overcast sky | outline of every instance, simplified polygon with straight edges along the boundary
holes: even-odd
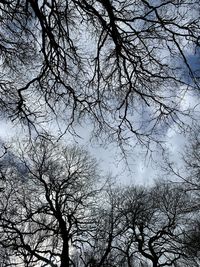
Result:
[[[120,150],[115,143],[106,145],[106,147],[94,141],[90,143],[89,136],[89,127],[88,125],[84,128],[77,127],[77,131],[82,138],[77,137],[73,137],[68,134],[62,137],[62,143],[76,143],[85,146],[94,157],[98,160],[100,167],[104,173],[112,173],[113,176],[116,176],[119,183],[131,184],[134,183],[142,185],[147,185],[152,184],[154,179],[157,179],[160,171],[158,165],[162,163],[162,151],[155,147],[155,151],[151,154],[146,152],[146,150],[139,146],[133,148],[129,147],[128,150],[127,157],[125,160]],[[166,132],[165,138],[166,142],[165,143],[166,147],[171,154],[174,161],[178,161],[180,158],[180,152],[184,149],[185,145],[185,137],[173,128],[169,128]],[[5,120],[1,120],[0,135],[1,140],[5,143],[17,138],[27,135],[27,132],[23,131],[19,125],[13,125],[9,122]]]
[[[153,147],[155,151],[151,154],[146,154],[146,150],[139,146],[133,148],[129,147],[126,160],[123,157],[120,150],[117,146],[117,144],[108,144],[105,146],[101,146],[98,142],[89,142],[90,130],[90,125],[85,124],[83,127],[77,127],[77,132],[82,138],[74,137],[74,138],[68,134],[64,135],[61,141],[69,143],[74,142],[83,145],[96,157],[100,164],[100,168],[105,172],[111,172],[114,176],[118,176],[118,180],[124,183],[135,183],[148,185],[152,183],[153,179],[156,179],[159,172],[159,169],[157,163],[162,164],[162,151],[159,151],[157,147]],[[165,145],[169,152],[171,157],[175,161],[179,161],[181,151],[185,148],[186,137],[182,134],[171,124],[172,128],[166,128],[164,132],[163,140],[165,140]],[[7,142],[12,139],[20,136],[21,138],[29,133],[21,129],[20,125],[14,124],[4,119],[1,119],[0,138],[3,142]],[[198,118],[200,110],[199,105],[199,96],[195,93],[191,94],[187,93],[182,102],[182,109],[185,109],[189,107],[195,107],[195,117]],[[191,65],[192,70],[199,76],[200,63],[199,50],[192,54],[188,50],[187,57],[188,61]],[[80,37],[87,48],[88,49],[89,38],[80,31]],[[56,127],[54,123],[48,125],[49,129],[56,135]],[[184,118],[184,122],[190,123],[189,118]],[[90,45],[91,50],[94,45]],[[180,61],[176,64],[182,64]],[[189,76],[185,76],[187,80]]]

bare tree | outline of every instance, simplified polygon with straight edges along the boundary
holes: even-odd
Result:
[[[181,127],[185,124],[181,114],[188,113],[183,111],[180,105],[184,95],[187,90],[199,88],[199,76],[198,69],[194,69],[189,58],[199,52],[199,2],[195,0],[141,1],[110,1],[60,0],[50,1],[17,0],[0,1],[0,13],[1,27],[0,36],[1,66],[0,87],[1,97],[0,106],[7,116],[14,120],[19,119],[27,124],[30,130],[39,124],[44,127],[44,121],[54,118],[59,123],[62,117],[65,121],[65,131],[73,131],[77,122],[81,123],[83,118],[93,123],[93,136],[109,138],[109,140],[118,140],[120,144],[128,141],[130,137],[135,136],[137,141],[148,146],[150,140],[156,141],[158,133],[162,132],[163,126],[175,123]]]
[[[167,155],[165,163],[162,167],[162,169],[168,176],[170,181],[178,183],[185,187],[185,191],[190,192],[191,196],[191,205],[190,210],[199,210],[200,206],[199,207],[200,174],[200,142],[199,125],[195,125],[190,133],[189,138],[187,135],[187,139],[185,143],[185,148],[181,152],[181,160],[178,164],[170,158],[170,153]]]
[[[118,257],[115,250],[115,246],[117,238],[120,238],[122,230],[120,226],[121,224],[121,214],[119,213],[117,208],[121,200],[118,195],[119,193],[119,189],[114,188],[108,183],[101,192],[99,196],[98,206],[96,208],[93,212],[95,220],[94,229],[91,233],[91,237],[88,238],[88,242],[84,248],[80,257],[83,265],[89,267],[93,267],[116,266],[116,264],[119,264]]]
[[[186,247],[186,252],[194,258],[199,258],[200,246],[199,239],[200,235],[199,228],[199,216],[200,206],[199,202],[200,198],[200,142],[199,127],[200,126],[196,125],[188,138],[187,143],[183,152],[182,153],[182,158],[181,167],[174,162],[170,161],[170,159],[167,159],[167,163],[164,167],[165,171],[167,171],[169,176],[173,179],[170,179],[177,182],[175,183],[180,183],[184,189],[186,193],[190,195],[190,199],[187,207],[188,213],[190,213],[192,218],[188,222],[185,233],[184,240]]]
[[[98,190],[96,187],[99,177],[95,160],[84,150],[77,147],[72,147],[66,146],[61,148],[53,144],[46,139],[41,139],[24,150],[24,146],[21,156],[18,155],[16,169],[12,166],[1,166],[4,173],[2,184],[5,186],[1,193],[0,209],[1,213],[0,221],[1,237],[0,244],[6,251],[10,251],[9,259],[13,265],[26,266],[58,266],[62,267],[71,266],[75,266],[73,259],[73,254],[77,246],[87,241],[87,234],[91,230],[93,222],[92,217],[91,210],[96,205],[95,198],[98,194]]]
[[[121,211],[124,217],[123,223],[126,230],[122,237],[124,241],[121,245],[121,250],[126,256],[127,262],[127,266],[133,266],[134,260],[138,258],[138,262],[148,262],[150,266],[156,267],[167,266],[175,266],[180,262],[186,262],[191,260],[184,251],[185,245],[183,241],[185,224],[185,213],[187,206],[188,198],[185,194],[184,190],[179,187],[175,187],[174,185],[160,184],[149,190],[142,188],[128,188],[126,192],[126,196],[122,202]]]
[[[0,161],[1,188],[0,209],[0,254],[2,267],[7,266],[27,267],[40,266],[64,267],[65,266],[83,267],[150,266],[156,267],[169,266],[175,267],[187,265],[198,266],[198,247],[199,221],[198,209],[194,209],[193,200],[190,193],[185,190],[185,186],[159,182],[150,188],[132,186],[120,188],[114,188],[109,184],[99,189],[98,182],[101,178],[98,172],[96,161],[83,149],[72,146],[61,146],[51,140],[49,136],[37,138],[31,143],[21,142],[19,150],[15,149],[15,154],[10,147]]]

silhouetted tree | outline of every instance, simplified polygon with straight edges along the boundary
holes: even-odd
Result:
[[[73,259],[73,252],[78,244],[81,244],[87,241],[87,236],[94,223],[91,211],[96,204],[95,200],[98,194],[97,184],[99,177],[96,162],[86,151],[80,148],[71,146],[60,147],[54,144],[47,139],[41,138],[27,147],[23,147],[20,154],[16,155],[18,163],[15,167],[1,164],[2,173],[4,173],[2,184],[4,188],[1,193],[0,208],[0,223],[1,237],[0,244],[6,251],[10,252],[9,259],[13,265],[28,266],[34,266],[38,265],[45,266],[74,266]]]
[[[115,250],[115,246],[117,238],[120,238],[122,230],[120,226],[121,226],[121,214],[119,213],[117,208],[121,200],[118,195],[120,190],[113,188],[109,183],[101,192],[99,196],[98,206],[96,208],[93,213],[95,220],[94,228],[90,238],[89,237],[88,242],[84,248],[81,257],[83,266],[94,267],[109,267],[116,266],[116,264],[119,264],[117,257],[118,257]]]
[[[185,226],[185,222],[188,199],[188,197],[182,188],[167,184],[161,183],[149,189],[134,187],[129,188],[124,192],[120,211],[123,215],[122,223],[125,230],[120,241],[121,243],[121,250],[126,257],[127,266],[133,266],[134,258],[138,259],[138,265],[143,259],[149,263],[149,265],[154,267],[169,266],[175,266],[180,261],[186,262],[191,260],[184,251],[185,245],[183,241],[184,234],[183,230]]]
[[[182,127],[185,122],[181,114],[187,113],[182,110],[180,104],[187,90],[199,88],[199,70],[192,65],[196,54],[199,55],[199,36],[200,30],[199,11],[199,1],[191,0],[148,1],[144,0],[139,1],[71,0],[44,0],[38,1],[32,0],[0,1],[0,20],[2,21],[0,35],[1,68],[0,81],[0,107],[4,114],[13,120],[19,119],[28,125],[31,131],[33,126],[38,128],[38,123],[45,128],[44,122],[54,118],[59,124],[62,118],[65,122],[65,131],[73,132],[75,125],[85,119],[93,123],[93,136],[109,138],[109,140],[117,140],[121,144],[129,140],[130,136],[136,136],[137,141],[148,146],[150,140],[157,141],[156,136],[166,124],[170,126],[174,123]]]
[[[189,255],[194,258],[199,258],[200,248],[200,244],[199,240],[200,236],[199,225],[199,216],[200,206],[199,202],[200,198],[200,141],[199,126],[195,126],[192,133],[191,133],[185,148],[182,154],[182,158],[181,167],[177,166],[176,162],[172,162],[168,159],[166,169],[172,177],[176,179],[176,183],[180,183],[186,192],[190,195],[190,199],[187,205],[187,210],[191,215],[191,217],[186,228],[184,240],[186,246],[186,250]]]
[[[62,267],[116,267],[151,266],[155,267],[170,266],[174,267],[185,266],[198,266],[199,248],[198,238],[199,234],[199,205],[198,200],[199,188],[198,179],[192,180],[196,177],[196,164],[192,156],[190,161],[195,164],[195,168],[190,167],[193,179],[187,181],[185,177],[182,183],[172,183],[159,181],[150,187],[130,186],[115,187],[109,182],[102,184],[96,161],[83,149],[76,146],[69,146],[54,142],[52,137],[45,135],[28,142],[20,142],[19,147],[13,144],[13,151],[9,146],[0,160],[0,261],[2,267],[12,266],[23,267],[43,266]]]

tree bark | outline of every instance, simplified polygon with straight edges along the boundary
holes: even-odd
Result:
[[[70,266],[69,253],[69,246],[68,239],[63,241],[63,245],[61,257],[61,263],[60,267],[68,267]]]

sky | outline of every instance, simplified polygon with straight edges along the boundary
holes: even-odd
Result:
[[[108,143],[104,145],[94,140],[90,140],[92,127],[86,123],[85,125],[76,127],[77,136],[73,136],[68,133],[61,138],[61,142],[69,144],[74,143],[83,146],[96,158],[103,173],[107,174],[110,173],[114,176],[119,184],[129,184],[150,185],[161,175],[160,170],[160,165],[164,164],[163,161],[163,153],[157,146],[151,154],[145,149],[140,146],[132,147],[128,147],[126,158],[125,158],[117,144],[118,143]],[[165,136],[162,138],[165,140],[164,145],[172,161],[179,163],[181,162],[181,153],[183,153],[187,140],[188,133],[182,134],[176,126],[169,127],[164,132]],[[2,118],[0,122],[0,140],[4,143],[8,143],[13,140],[23,138],[28,135],[26,127],[22,129],[21,124],[13,123],[9,120]],[[200,111],[200,107],[199,94],[188,92],[181,103],[181,109],[186,109],[189,107],[195,107],[195,108],[193,113],[198,122]],[[55,123],[52,122],[46,126],[53,135],[58,135],[58,129]],[[190,117],[184,118],[184,122],[190,125],[191,123]],[[197,69],[197,64],[198,60],[193,57],[192,62],[194,62],[194,68]],[[63,129],[64,131],[64,124]]]
[[[152,183],[154,179],[158,177],[160,173],[159,165],[162,164],[162,152],[157,147],[153,147],[155,151],[151,154],[146,152],[146,150],[140,146],[135,147],[131,147],[128,149],[127,158],[125,159],[121,152],[120,148],[114,143],[107,144],[104,146],[94,141],[90,142],[90,137],[91,127],[85,123],[84,127],[77,126],[76,131],[81,137],[73,137],[68,134],[62,137],[62,142],[66,143],[74,142],[86,147],[93,156],[99,161],[100,167],[105,173],[111,173],[116,176],[119,183],[134,183],[148,185]],[[174,127],[167,127],[164,132],[164,144],[170,155],[171,159],[178,162],[181,157],[181,153],[184,149],[187,140],[185,136],[179,132],[179,130]],[[26,130],[21,129],[20,125],[11,123],[11,122],[5,119],[1,119],[0,124],[0,138],[3,142],[7,142],[13,138],[22,138],[27,134]],[[181,104],[183,109],[189,107],[196,107],[195,111],[195,115],[198,119],[199,111],[199,96],[190,94],[189,93],[185,95]],[[198,76],[200,63],[199,56],[199,50],[192,54],[188,50],[187,57],[188,61],[190,64],[192,69]],[[89,44],[89,34],[85,35],[79,28],[80,37],[83,43],[89,52],[94,49],[94,44]],[[57,135],[56,124],[48,125],[49,129]],[[157,4],[160,2],[158,1],[152,1],[152,3]],[[186,118],[183,119],[187,122]],[[180,61],[178,64],[182,64]],[[131,141],[129,145],[132,145]],[[188,121],[189,125],[190,121]]]
[[[135,184],[148,186],[153,184],[154,180],[161,176],[165,180],[160,171],[160,165],[164,164],[162,151],[155,147],[155,151],[151,153],[147,153],[146,149],[142,148],[141,146],[129,147],[128,150],[127,157],[125,158],[117,144],[113,143],[102,145],[95,141],[96,140],[90,141],[91,127],[86,123],[84,127],[78,126],[76,128],[76,132],[80,137],[71,136],[70,134],[67,134],[62,137],[61,142],[69,144],[74,142],[75,143],[85,147],[97,160],[99,163],[100,169],[105,174],[112,174],[113,177],[116,177],[116,181],[120,184],[127,184],[125,185]],[[164,141],[165,139],[164,145],[170,157],[170,159],[178,164],[181,162],[181,155],[187,143],[187,137],[188,133],[184,134],[179,131],[176,127],[168,127],[165,132]],[[4,143],[9,143],[9,141],[22,138],[27,135],[26,128],[22,129],[20,125],[16,123],[11,123],[11,121],[5,119],[1,119],[0,124],[0,140]],[[195,111],[194,113],[197,120],[198,120],[200,112],[200,107],[199,96],[196,94],[188,92],[185,96],[182,102],[182,109],[185,109],[189,107],[195,107]],[[48,125],[50,131],[56,135],[56,124],[52,123]],[[186,123],[191,124],[190,118],[184,118]],[[196,68],[196,60],[192,59],[195,63],[194,67]]]
[[[150,154],[143,148],[139,146],[133,148],[129,148],[126,159],[124,157],[119,147],[115,143],[111,144],[107,144],[106,147],[94,141],[90,142],[89,136],[88,127],[82,128],[79,127],[76,131],[80,134],[82,138],[76,137],[72,138],[72,136],[68,135],[63,136],[61,142],[65,144],[75,143],[79,145],[83,146],[98,160],[100,170],[105,174],[110,174],[116,179],[117,183],[126,185],[135,184],[148,186],[153,184],[154,180],[158,178],[160,174],[160,169],[159,165],[162,164],[162,151],[155,148],[155,151]],[[174,161],[179,161],[181,156],[180,153],[185,148],[186,139],[183,135],[174,130],[169,128],[166,133],[166,140],[165,145]],[[0,124],[0,138],[5,144],[17,138],[22,138],[27,135],[26,131],[23,131],[20,126],[13,125],[8,121],[2,120]]]

